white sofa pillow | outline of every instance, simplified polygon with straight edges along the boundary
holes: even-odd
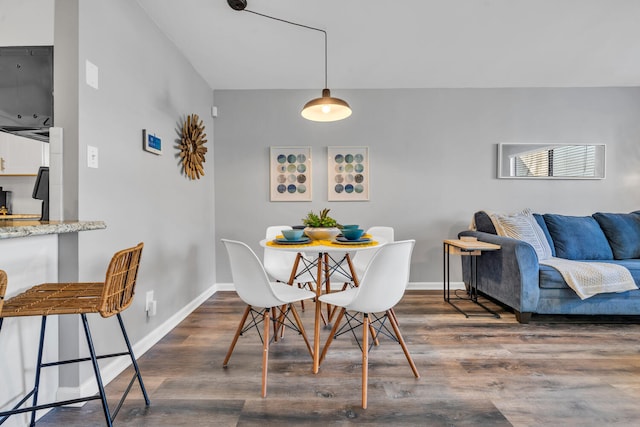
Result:
[[[549,244],[543,231],[533,216],[530,209],[526,209],[521,212],[508,214],[490,213],[489,215],[496,229],[498,235],[509,237],[529,243],[535,250],[539,260],[544,260],[552,257],[552,252]]]

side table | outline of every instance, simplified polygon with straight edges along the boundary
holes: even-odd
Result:
[[[490,315],[500,319],[499,314],[487,307],[478,300],[477,281],[477,257],[481,256],[484,251],[493,251],[502,249],[499,245],[473,240],[443,240],[443,286],[444,300],[451,305],[458,311],[467,317]],[[450,255],[451,253],[470,257],[470,281],[467,293],[468,297],[463,297],[455,296],[453,299],[470,301],[482,307],[487,313],[478,314],[468,313],[458,307],[455,303],[451,301],[450,290]]]

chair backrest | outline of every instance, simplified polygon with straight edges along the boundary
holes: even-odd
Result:
[[[394,242],[394,231],[393,227],[383,226],[372,226],[365,232],[368,234],[375,237],[384,239],[386,243]],[[371,250],[363,251],[357,253],[354,257],[354,261],[356,266],[360,269],[365,269],[377,251],[378,250],[372,249]]]
[[[252,306],[269,308],[277,306],[283,303],[275,296],[273,291],[267,274],[260,260],[249,246],[242,242],[225,239],[221,239],[225,246],[228,254],[230,263],[232,276],[236,292],[243,301]]]
[[[140,260],[143,247],[143,243],[140,243],[134,247],[122,250],[115,253],[112,258],[108,267],[104,284],[101,301],[98,311],[104,317],[109,317],[118,313],[127,308],[132,302],[135,291],[135,287]]]
[[[395,306],[401,299],[406,289],[409,279],[411,256],[416,240],[406,240],[385,244],[376,252],[361,279],[357,294],[347,308],[351,310],[367,313],[383,312]]]
[[[267,227],[266,232],[266,239],[272,240],[276,238],[279,235],[281,235],[281,230],[291,230],[292,228],[293,227],[287,225],[284,225],[280,226],[271,226]]]
[[[394,231],[393,227],[385,226],[372,226],[365,232],[368,234],[385,239],[388,242],[394,242]]]
[[[2,313],[2,309],[4,302],[4,298],[7,286],[8,281],[6,272],[2,270],[0,270],[0,314]]]
[[[283,275],[282,271],[290,270],[294,263],[297,255],[295,252],[286,252],[264,247],[263,260],[264,268],[271,274]],[[281,235],[281,230],[288,230],[293,228],[290,226],[282,225],[284,226],[268,226],[266,232],[266,239],[271,240],[276,239],[276,236]],[[275,280],[287,281],[290,277],[274,277]]]

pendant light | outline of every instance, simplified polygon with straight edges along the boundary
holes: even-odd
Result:
[[[324,72],[325,80],[325,85],[320,98],[316,98],[306,103],[301,112],[302,117],[308,120],[320,122],[328,122],[341,120],[347,118],[352,114],[352,110],[347,102],[339,98],[332,97],[327,82],[327,34],[325,30],[320,29],[304,25],[278,18],[256,12],[246,9],[247,4],[247,0],[228,0],[228,3],[231,8],[238,11],[244,11],[275,20],[297,26],[321,32],[324,34],[324,38],[325,50],[324,54],[325,66]]]

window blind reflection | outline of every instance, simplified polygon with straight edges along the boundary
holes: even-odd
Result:
[[[592,145],[565,145],[567,146],[545,147],[536,150],[510,156],[511,168],[513,172],[513,176],[520,177],[596,177],[596,147]]]

